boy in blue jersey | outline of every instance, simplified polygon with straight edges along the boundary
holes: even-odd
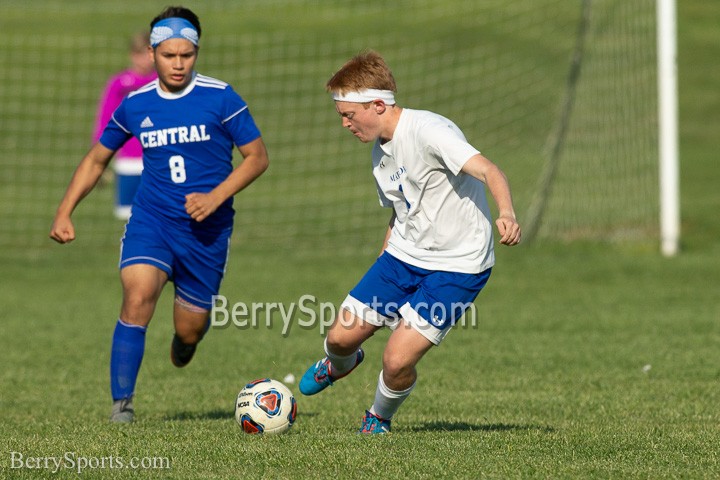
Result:
[[[123,294],[122,305],[113,336],[110,371],[113,402],[111,422],[132,422],[134,418],[133,394],[145,347],[145,333],[164,285],[171,280],[175,286],[174,321],[175,333],[171,345],[171,362],[179,368],[188,364],[208,327],[212,296],[218,294],[226,263],[233,223],[232,199],[267,169],[268,157],[264,142],[244,100],[227,83],[195,73],[194,67],[198,54],[201,29],[198,17],[185,7],[169,7],[151,21],[151,46],[148,54],[152,56],[158,76],[156,80],[128,95],[117,108],[99,140],[80,163],[57,210],[50,234],[53,240],[63,244],[75,239],[75,231],[71,218],[72,211],[94,187],[116,151],[132,137],[139,139],[143,147],[144,171],[122,242],[119,267]],[[231,155],[235,144],[244,159],[237,168],[233,168]]]

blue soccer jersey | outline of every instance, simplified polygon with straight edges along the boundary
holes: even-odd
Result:
[[[141,183],[134,201],[135,206],[150,212],[159,218],[183,229],[194,229],[194,222],[185,210],[186,195],[192,193],[207,193],[227,178],[233,169],[232,158],[234,145],[242,146],[260,137],[260,133],[243,99],[226,83],[197,73],[186,89],[176,94],[163,91],[156,80],[128,95],[117,108],[99,140],[108,149],[117,150],[132,136],[139,139],[143,147],[143,170]],[[208,231],[218,231],[231,228],[234,214],[231,197],[210,216],[202,222],[202,227]]]

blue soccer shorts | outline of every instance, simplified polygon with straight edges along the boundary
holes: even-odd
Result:
[[[416,330],[437,346],[449,331],[469,308],[490,277],[491,268],[476,274],[429,270],[413,266],[399,260],[385,252],[377,260],[344,300],[341,306],[362,320],[377,326],[397,327],[401,319]]]
[[[154,266],[166,273],[170,281],[174,283],[176,296],[196,306],[208,310],[212,308],[212,297],[218,294],[221,282],[225,272],[229,251],[231,229],[219,233],[193,232],[172,228],[144,210],[134,206],[121,243],[119,269],[136,264],[146,264]]]

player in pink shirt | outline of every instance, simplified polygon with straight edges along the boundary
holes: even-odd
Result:
[[[127,94],[154,80],[157,77],[149,50],[149,34],[145,31],[132,36],[130,47],[130,67],[114,75],[108,80],[98,106],[93,139],[93,143],[97,142],[116,108]],[[140,181],[140,175],[143,169],[142,158],[142,146],[135,138],[131,138],[118,152],[114,162],[115,182],[116,186],[114,214],[118,219],[127,220],[130,214],[133,199]]]

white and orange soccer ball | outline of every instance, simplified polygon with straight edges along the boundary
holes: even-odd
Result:
[[[235,410],[235,419],[245,433],[252,434],[279,434],[288,431],[295,422],[297,411],[297,403],[291,391],[282,382],[269,378],[262,378],[249,383],[237,394]]]

